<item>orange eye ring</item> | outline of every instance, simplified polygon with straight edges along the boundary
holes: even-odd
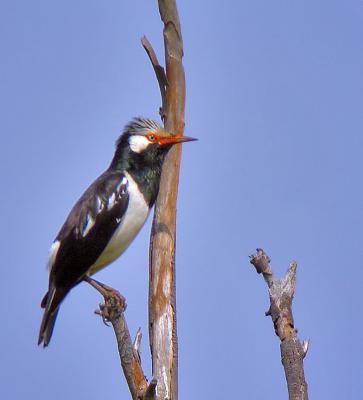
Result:
[[[155,143],[157,140],[157,136],[154,134],[149,134],[148,133],[147,138],[151,143]]]

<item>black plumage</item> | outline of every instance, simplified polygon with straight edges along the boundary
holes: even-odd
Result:
[[[89,269],[96,261],[107,245],[110,239],[120,223],[127,208],[129,197],[127,190],[127,183],[120,185],[124,176],[121,172],[114,172],[106,171],[85,191],[72,210],[57,236],[54,242],[59,242],[59,247],[55,258],[50,270],[50,284],[48,292],[44,297],[41,304],[45,311],[40,331],[46,334],[39,337],[39,341],[44,340],[45,346],[49,342],[59,305],[70,290],[81,281]],[[108,200],[115,194],[114,206],[108,209]],[[94,219],[94,223],[85,236],[85,234],[90,218]],[[49,320],[54,315],[54,321],[50,324]]]
[[[148,212],[156,200],[163,162],[168,151],[173,144],[194,139],[178,135],[174,136],[164,130],[154,121],[141,118],[137,118],[127,125],[116,144],[116,150],[109,168],[91,184],[74,206],[57,236],[53,244],[49,262],[49,288],[40,305],[45,309],[39,335],[38,343],[47,346],[50,340],[60,304],[70,290],[84,279],[110,263],[123,252],[145,222]]]

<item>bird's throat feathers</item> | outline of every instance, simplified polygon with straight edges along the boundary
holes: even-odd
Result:
[[[115,153],[112,161],[109,167],[109,170],[116,170],[122,172],[126,171],[131,175],[142,191],[146,201],[151,205],[153,205],[157,196],[162,167],[165,157],[170,147],[168,148],[161,148],[156,145],[150,145],[148,149],[139,153],[132,150],[129,141],[130,135],[123,134],[118,141]]]

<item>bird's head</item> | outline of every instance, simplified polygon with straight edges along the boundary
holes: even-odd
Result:
[[[116,144],[116,151],[115,158],[123,157],[127,151],[129,157],[133,157],[137,159],[142,158],[147,162],[151,162],[163,159],[170,148],[174,145],[180,143],[197,140],[197,139],[177,134],[173,134],[165,130],[156,122],[150,119],[139,117],[132,120],[124,129]]]
[[[133,120],[125,127],[123,135],[128,136],[128,141],[131,151],[138,154],[159,148],[162,152],[168,150],[172,145],[184,142],[197,140],[193,138],[180,135],[174,135],[168,132],[164,129],[156,122],[150,119],[142,118],[138,117]]]

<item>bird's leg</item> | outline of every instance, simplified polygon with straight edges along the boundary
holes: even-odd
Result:
[[[107,322],[113,319],[118,317],[121,313],[125,311],[126,307],[126,301],[124,297],[117,290],[87,276],[83,279],[97,290],[104,298],[104,303],[99,304],[100,309],[95,312],[101,316],[103,321],[108,326]]]
[[[87,275],[84,279],[84,280],[97,290],[103,297],[115,297],[120,298],[124,303],[125,299],[116,289],[115,289],[108,286],[88,276]]]

